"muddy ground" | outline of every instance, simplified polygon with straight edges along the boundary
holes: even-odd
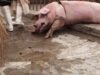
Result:
[[[55,33],[53,37],[49,39],[44,39],[44,35],[46,34],[32,34],[29,32],[28,32],[26,28],[18,26],[15,26],[15,31],[13,32],[9,32],[9,36],[7,42],[7,47],[4,51],[4,55],[5,61],[4,65],[0,68],[0,75],[100,75],[100,38],[92,36],[78,32],[68,29],[61,30]],[[33,21],[28,20],[24,19],[25,25],[30,25],[32,24],[31,22]]]

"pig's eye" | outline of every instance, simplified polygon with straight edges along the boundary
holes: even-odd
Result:
[[[39,16],[40,15],[35,15],[33,18],[34,20],[38,20]]]
[[[47,15],[45,14],[41,14],[41,17],[45,17]]]

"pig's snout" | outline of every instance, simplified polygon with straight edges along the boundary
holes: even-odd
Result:
[[[42,22],[41,25],[42,26],[46,23]]]
[[[34,24],[33,26],[35,31],[33,32],[38,32],[40,28],[38,24]]]
[[[32,25],[36,28],[39,26],[36,25]]]
[[[45,22],[41,22],[40,24],[34,24],[33,26],[36,30],[40,30],[45,24]]]
[[[32,25],[37,29],[38,29],[42,27],[45,23],[43,22],[41,23],[39,24],[41,25],[36,24]]]

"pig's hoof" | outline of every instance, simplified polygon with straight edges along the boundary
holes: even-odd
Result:
[[[45,38],[46,39],[48,39],[50,37],[46,35]]]
[[[45,39],[51,38],[53,36],[47,35],[46,34]]]
[[[48,34],[44,37],[47,39],[52,37],[54,35],[50,34]]]

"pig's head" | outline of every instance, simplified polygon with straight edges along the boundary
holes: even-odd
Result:
[[[49,23],[48,15],[50,11],[49,9],[45,8],[44,8],[41,10],[36,14],[35,13],[34,19],[35,17],[35,24],[33,26],[35,29],[35,31],[40,32],[41,32],[47,28]]]
[[[34,15],[35,22],[33,26],[35,30],[34,32],[42,32],[47,29],[50,28],[50,24],[51,20],[50,22],[50,17],[53,17],[49,14],[51,14],[50,9],[46,8],[42,8],[39,12]]]

